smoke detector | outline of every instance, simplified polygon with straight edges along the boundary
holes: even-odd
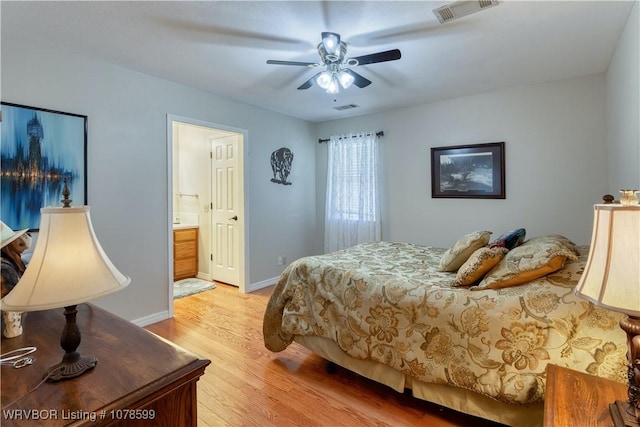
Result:
[[[434,8],[433,12],[441,24],[472,14],[491,7],[496,6],[500,3],[498,0],[481,0],[477,1],[461,0],[435,9]]]

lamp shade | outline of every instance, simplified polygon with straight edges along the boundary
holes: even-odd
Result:
[[[316,80],[317,84],[323,89],[328,89],[330,84],[332,80],[332,74],[331,72],[327,70],[328,71],[321,72],[318,76]]]
[[[640,317],[640,205],[634,205],[626,206],[617,204],[599,204],[594,206],[594,219],[592,237],[589,255],[584,271],[577,285],[575,293],[597,305],[636,317]]]
[[[322,40],[322,44],[327,55],[337,55],[339,51],[340,47],[340,35],[336,33],[328,32],[322,32],[321,34]]]
[[[41,209],[41,220],[39,234],[31,260],[17,285],[0,302],[0,309],[7,311],[35,311],[70,306],[96,299],[125,288],[129,284],[131,279],[119,272],[106,255],[96,237],[91,221],[88,206],[76,207],[51,207]]]
[[[355,79],[349,70],[341,70],[338,74],[338,78],[341,85],[344,89],[348,89],[353,83]]]

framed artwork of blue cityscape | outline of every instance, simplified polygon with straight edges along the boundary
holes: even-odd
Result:
[[[1,107],[1,129],[0,162],[2,166],[0,174],[0,220],[14,230],[27,228],[32,231],[38,231],[40,222],[40,208],[50,206],[61,206],[62,193],[65,179],[71,192],[69,198],[73,201],[72,205],[86,205],[87,198],[87,116],[2,102]]]

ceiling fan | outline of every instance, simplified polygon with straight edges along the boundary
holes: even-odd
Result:
[[[395,49],[346,59],[347,45],[341,38],[339,34],[330,32],[322,32],[322,41],[317,48],[321,59],[319,63],[273,60],[268,60],[266,64],[303,66],[312,68],[317,67],[325,67],[324,71],[319,72],[297,88],[299,90],[309,89],[315,82],[328,93],[335,94],[339,92],[340,88],[347,89],[353,84],[360,88],[364,88],[373,82],[351,69],[353,67],[401,59],[401,50]]]

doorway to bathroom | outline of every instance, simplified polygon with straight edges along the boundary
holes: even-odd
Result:
[[[169,244],[171,259],[175,260],[170,267],[170,279],[174,279],[176,271],[182,275],[182,267],[192,264],[196,266],[189,274],[203,280],[224,282],[238,287],[240,292],[245,292],[246,265],[245,200],[244,181],[245,176],[244,163],[247,131],[213,123],[168,115],[169,210],[171,226]],[[174,250],[174,234],[180,230],[196,228],[197,232],[195,259],[181,260],[174,258],[178,252]],[[171,301],[173,298],[173,286],[169,286]]]

